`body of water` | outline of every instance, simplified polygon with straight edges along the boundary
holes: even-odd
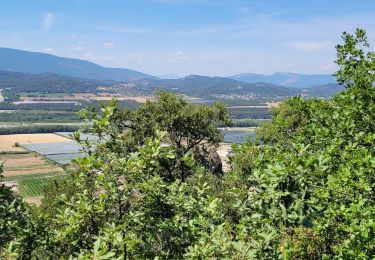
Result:
[[[225,130],[221,131],[224,133],[224,142],[231,143],[244,143],[247,139],[248,138],[255,139],[255,132],[231,130]]]

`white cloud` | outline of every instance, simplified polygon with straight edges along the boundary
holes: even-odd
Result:
[[[54,49],[52,48],[46,47],[48,48],[43,49],[43,53],[44,52],[50,53],[54,51]]]
[[[80,46],[74,46],[76,47],[72,47],[71,50],[81,52],[79,51],[83,51],[83,48]]]
[[[292,41],[294,42],[290,42],[287,44],[290,48],[303,51],[315,51],[326,50],[330,50],[334,48],[335,44],[328,41]]]
[[[98,26],[100,27],[95,28],[99,31],[110,33],[129,34],[143,34],[151,32],[148,29],[136,27],[129,27],[125,26],[117,27],[100,26]]]
[[[105,42],[104,45],[104,47],[109,48],[115,47],[113,46],[116,45],[112,42]]]
[[[43,26],[44,30],[49,30],[53,24],[55,20],[55,18],[54,14],[50,13],[47,13],[44,19]]]
[[[176,63],[185,62],[191,60],[190,58],[185,55],[182,51],[179,51],[175,52],[167,54],[167,57],[166,62],[169,63]]]
[[[328,63],[326,64],[321,67],[321,71],[326,73],[329,72],[335,71],[337,69],[337,65],[333,63]]]
[[[92,53],[88,52],[85,52],[83,55],[84,58],[90,59],[94,59],[95,58]]]

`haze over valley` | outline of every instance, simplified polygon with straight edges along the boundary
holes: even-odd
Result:
[[[331,84],[335,82],[332,75],[312,75],[289,73],[276,73],[272,75],[264,75],[247,73],[228,77],[212,77],[200,75],[194,75],[173,79],[165,79],[124,68],[107,68],[88,61],[58,57],[50,54],[30,52],[12,49],[0,48],[0,84],[3,89],[12,89],[12,92],[41,92],[62,93],[95,92],[106,89],[111,89],[111,92],[121,91],[124,95],[124,89],[128,89],[129,93],[133,95],[144,94],[151,95],[156,89],[161,88],[198,98],[231,100],[235,99],[246,100],[265,98],[281,98],[300,94],[308,96],[329,96],[341,89]]]

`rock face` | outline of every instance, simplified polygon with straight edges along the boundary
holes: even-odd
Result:
[[[223,173],[223,171],[222,162],[218,153],[216,152],[212,152],[211,154],[210,152],[207,162],[207,166],[214,174],[218,175],[222,175]]]
[[[222,164],[222,171],[224,172],[228,172],[230,169],[229,159],[228,158],[232,151],[231,144],[225,143],[221,143],[217,151],[218,154],[221,160]]]
[[[197,161],[203,165],[206,169],[211,171],[212,172],[216,175],[222,175],[223,173],[223,168],[222,161],[217,151],[215,150],[208,150],[210,151],[204,150],[198,150],[200,151],[196,151],[195,156]]]

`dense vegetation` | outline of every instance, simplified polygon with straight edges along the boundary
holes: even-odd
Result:
[[[0,127],[0,135],[11,134],[23,134],[40,133],[44,133],[65,132],[71,132],[80,129],[80,125],[61,124],[55,123],[57,124],[44,124],[42,125],[34,124],[19,126],[4,127]]]
[[[244,107],[240,107],[236,108],[232,108],[228,109],[228,110],[230,114],[231,118],[236,119],[270,119],[271,115],[269,109],[267,108],[251,108],[251,109]]]
[[[18,185],[19,195],[23,197],[41,196],[45,187],[50,184],[52,185],[56,180],[60,180],[65,178],[66,176],[65,175],[58,172],[57,174],[52,172],[53,173],[43,174],[38,174],[15,176],[8,178],[4,178],[4,182],[10,179],[12,181],[16,181]]]
[[[345,90],[345,89],[342,85],[334,83],[327,83],[329,84],[320,85],[308,88],[302,92],[302,93],[308,97],[317,97],[328,98],[333,96],[337,93],[341,91]]]
[[[211,107],[187,104],[183,99],[164,92],[159,93],[156,100],[134,111],[120,109],[114,104],[109,104],[99,114],[93,109],[83,113],[89,122],[88,128],[100,138],[94,146],[89,142],[83,142],[90,156],[75,160],[76,168],[69,182],[55,183],[46,191],[48,195],[40,209],[27,206],[12,196],[7,189],[1,188],[0,248],[2,256],[15,258],[64,259],[70,258],[87,259],[273,259],[364,259],[375,258],[375,149],[375,53],[366,51],[367,39],[364,31],[358,29],[354,35],[343,33],[344,45],[337,45],[338,82],[347,89],[330,100],[305,100],[299,97],[290,99],[274,110],[272,120],[258,129],[257,139],[234,147],[234,153],[230,160],[232,169],[223,175],[212,157],[222,137],[215,125],[230,123],[224,105],[218,104]],[[80,140],[78,132],[75,137]]]
[[[17,92],[32,92],[36,91],[51,92],[63,92],[67,93],[76,92],[96,92],[96,88],[99,86],[115,84],[115,81],[92,80],[54,74],[50,73],[36,74],[29,74],[17,72],[0,71],[0,86],[4,88],[13,88]]]
[[[249,99],[274,98],[279,97],[287,97],[295,95],[300,92],[296,89],[290,88],[278,85],[263,83],[248,83],[222,77],[212,77],[196,75],[192,75],[179,79],[151,80],[136,82],[139,87],[146,84],[148,88],[160,88],[175,92],[197,97],[210,98],[210,99],[220,97],[220,95],[237,95],[241,97],[245,96]]]
[[[231,78],[240,81],[251,83],[264,82],[264,83],[277,84],[285,86],[292,87],[299,89],[304,89],[328,83],[334,83],[336,82],[335,78],[331,75],[320,74],[310,75],[293,73],[283,72],[276,72],[276,73],[269,75],[248,73],[235,75],[230,77]]]
[[[17,105],[4,102],[0,102],[0,110],[7,110],[0,112],[0,134],[18,134],[39,133],[70,132],[78,130],[82,122],[82,118],[76,113],[80,110],[86,107],[94,107],[99,108],[109,103],[111,101],[99,101],[93,100],[91,101],[81,101],[81,103],[77,105],[72,103],[47,103],[21,104]],[[122,100],[117,102],[119,107],[120,108],[135,109],[141,104],[134,101]]]
[[[40,110],[29,110],[25,111],[15,111],[0,113],[0,122],[57,122],[80,122],[80,117],[76,113],[67,111],[54,111],[48,112]]]
[[[77,106],[76,104],[72,103],[34,103],[16,104],[5,102],[0,102],[0,110],[35,110],[56,111],[74,111],[78,112],[83,107],[81,106]]]

